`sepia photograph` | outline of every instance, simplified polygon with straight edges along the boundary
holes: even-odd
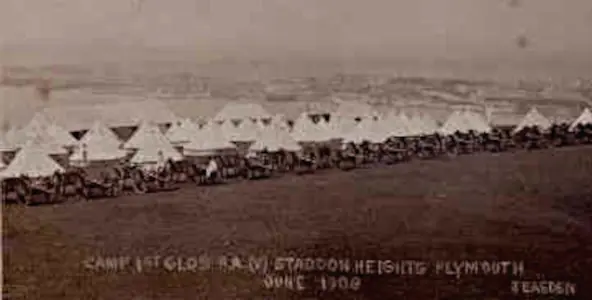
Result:
[[[0,0],[0,163],[2,299],[142,300],[219,299],[306,299],[514,300],[592,299],[592,0]]]

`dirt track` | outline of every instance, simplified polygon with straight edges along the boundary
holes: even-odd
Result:
[[[194,256],[204,252],[215,256],[225,253],[274,256],[283,255],[391,260],[418,259],[430,261],[443,260],[500,260],[525,261],[524,280],[545,279],[571,281],[577,284],[577,299],[591,299],[592,290],[583,283],[592,281],[592,148],[572,148],[528,153],[484,154],[356,170],[350,172],[328,171],[306,176],[291,176],[251,182],[240,182],[212,187],[186,187],[176,192],[29,208],[4,207],[4,245],[5,283],[14,299],[26,295],[33,299],[253,299],[266,296],[276,299],[314,297],[321,299],[442,299],[511,299],[510,277],[499,276],[398,276],[394,275],[362,276],[361,291],[342,293],[294,292],[277,289],[264,291],[260,276],[237,272],[178,272],[152,271],[142,274],[88,270],[81,263],[87,256],[104,255],[132,256],[163,255]]]

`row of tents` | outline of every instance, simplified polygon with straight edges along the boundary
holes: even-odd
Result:
[[[365,141],[376,143],[384,142],[389,137],[417,136],[438,133],[446,135],[456,132],[488,132],[492,129],[484,117],[476,112],[466,111],[454,111],[441,126],[428,114],[418,114],[411,116],[401,113],[391,113],[381,117],[374,114],[355,119],[351,117],[333,116],[329,119],[321,118],[315,123],[306,113],[301,114],[290,126],[288,121],[280,115],[265,119],[249,118],[222,121],[213,120],[201,126],[189,119],[178,120],[165,130],[149,120],[142,121],[128,141],[122,141],[114,131],[102,122],[96,121],[79,140],[42,113],[35,115],[28,125],[20,129],[12,129],[5,133],[0,134],[0,153],[16,152],[16,156],[8,164],[4,159],[0,159],[0,178],[15,177],[25,174],[32,177],[46,176],[63,169],[53,158],[60,157],[72,165],[86,165],[92,162],[116,161],[128,157],[131,163],[151,167],[166,159],[181,160],[186,156],[208,156],[221,151],[236,149],[237,143],[244,142],[248,144],[250,151],[277,151],[281,149],[288,151],[300,151],[302,143],[336,140],[358,143]],[[533,107],[513,131],[518,131],[525,127],[536,126],[542,129],[550,128],[553,124]],[[586,108],[582,113],[571,125],[572,129],[579,124],[592,124],[592,113]]]

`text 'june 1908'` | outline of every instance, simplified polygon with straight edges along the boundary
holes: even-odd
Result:
[[[310,289],[318,289],[326,291],[337,290],[347,290],[356,291],[362,288],[363,280],[369,280],[376,276],[404,276],[413,277],[430,276],[453,277],[457,279],[465,277],[504,276],[519,279],[523,277],[525,270],[524,261],[500,260],[475,260],[449,261],[357,259],[343,258],[294,257],[242,256],[229,255],[213,256],[203,254],[198,256],[168,256],[160,255],[139,257],[125,256],[104,257],[100,256],[90,257],[83,262],[84,267],[88,270],[142,273],[158,270],[169,272],[204,272],[208,271],[229,272],[241,272],[255,274],[263,277],[263,286],[268,289],[283,288],[298,291]],[[575,285],[554,285],[550,287],[546,285],[533,285],[526,285],[516,281],[511,282],[511,292],[518,293],[532,290],[559,291],[575,290]]]

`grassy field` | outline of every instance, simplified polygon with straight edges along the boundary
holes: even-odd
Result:
[[[362,276],[361,290],[345,292],[320,292],[318,286],[299,292],[282,289],[264,289],[261,276],[244,271],[212,270],[193,272],[170,272],[158,267],[138,273],[130,269],[118,271],[86,268],[83,262],[92,256],[125,256],[174,255],[188,257],[206,253],[212,256],[225,254],[278,256],[282,255],[392,260],[414,259],[427,261],[446,260],[502,260],[525,261],[523,280],[543,279],[571,281],[577,284],[577,299],[591,299],[592,291],[585,283],[592,280],[592,148],[573,148],[526,153],[484,154],[355,170],[350,172],[328,171],[306,176],[287,175],[281,178],[208,187],[186,187],[176,192],[34,207],[3,206],[4,298],[9,299],[462,299],[512,299],[509,276],[400,276],[394,275]]]

